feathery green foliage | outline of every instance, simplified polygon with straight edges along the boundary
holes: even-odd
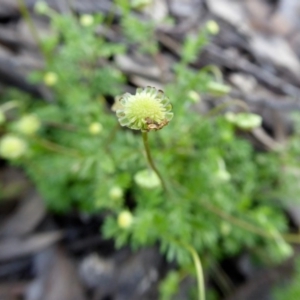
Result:
[[[188,38],[183,47],[183,60],[174,67],[175,80],[164,89],[173,105],[174,119],[162,131],[149,133],[149,141],[155,161],[168,185],[169,191],[167,196],[160,187],[146,188],[138,184],[135,177],[138,172],[147,168],[141,137],[132,131],[121,128],[110,106],[111,98],[122,93],[123,76],[110,59],[126,50],[122,45],[109,42],[102,36],[96,33],[99,24],[105,26],[105,19],[98,15],[91,26],[82,26],[72,15],[62,16],[51,12],[53,35],[43,41],[42,46],[48,59],[44,70],[36,72],[30,78],[35,82],[43,82],[53,90],[54,102],[50,104],[34,101],[29,97],[13,90],[8,97],[21,100],[15,113],[15,120],[4,124],[6,130],[27,141],[28,150],[25,155],[13,161],[23,167],[34,182],[50,208],[61,213],[75,208],[88,213],[110,212],[101,230],[107,238],[114,238],[118,247],[129,244],[135,249],[159,242],[160,248],[169,260],[173,260],[189,269],[191,260],[184,244],[192,245],[207,261],[238,253],[242,249],[264,248],[277,262],[288,254],[285,241],[276,237],[287,230],[287,223],[284,214],[275,199],[280,188],[280,166],[279,154],[256,153],[248,141],[235,135],[235,126],[223,116],[209,117],[197,112],[199,94],[210,92],[211,83],[215,81],[209,68],[198,71],[189,68],[188,64],[194,60],[203,45],[208,42],[208,32],[200,33],[195,40]],[[17,121],[29,112],[40,120],[40,126],[34,134],[28,135],[18,129]],[[129,13],[120,21],[134,43],[143,42],[137,33],[135,23]],[[126,228],[117,223],[119,213],[130,210],[132,219]],[[168,280],[172,282],[177,280],[176,276]],[[171,293],[169,288],[165,294]]]

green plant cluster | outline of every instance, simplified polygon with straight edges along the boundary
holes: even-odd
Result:
[[[115,0],[115,4],[119,11],[121,15],[119,20],[120,26],[122,30],[124,41],[123,39],[123,43],[127,44],[131,49],[138,49],[141,53],[155,54],[158,49],[158,45],[155,36],[155,27],[156,25],[154,21],[144,16],[141,18],[140,10],[142,10],[144,6],[151,4],[151,0],[134,1],[120,0]],[[113,18],[113,16],[110,17]]]
[[[184,60],[174,68],[175,80],[166,87],[165,92],[173,105],[174,119],[163,130],[149,133],[149,141],[154,159],[167,184],[168,190],[167,195],[159,185],[151,184],[150,176],[143,181],[137,179],[147,167],[141,136],[135,132],[120,127],[111,107],[112,98],[122,93],[123,76],[113,63],[113,56],[126,50],[122,45],[109,42],[96,32],[99,25],[105,26],[105,19],[98,15],[90,26],[82,25],[73,15],[61,16],[52,12],[51,19],[53,34],[42,41],[42,48],[47,61],[44,69],[33,74],[30,79],[36,82],[43,82],[50,87],[53,93],[53,103],[44,103],[14,90],[7,95],[8,100],[15,99],[17,109],[13,109],[10,120],[1,125],[9,134],[19,138],[26,146],[23,154],[13,158],[11,162],[24,168],[37,187],[50,208],[61,213],[74,209],[90,213],[108,212],[102,231],[107,238],[114,238],[118,247],[129,244],[136,248],[158,243],[169,260],[174,260],[183,266],[190,266],[190,257],[184,245],[192,245],[207,261],[238,253],[242,249],[266,249],[268,256],[278,261],[289,254],[285,241],[277,237],[288,229],[284,214],[275,199],[280,186],[280,161],[276,154],[256,153],[249,142],[235,135],[235,126],[222,115],[211,117],[199,114],[196,108],[200,100],[199,94],[210,92],[214,79],[210,69],[194,71],[187,66],[195,58],[200,46],[208,42],[208,33],[201,33],[194,42],[189,38],[183,48]],[[28,115],[39,121],[39,125],[28,131],[19,125]],[[135,22],[126,19],[122,21],[128,32],[135,30]],[[218,88],[226,86],[219,82]]]

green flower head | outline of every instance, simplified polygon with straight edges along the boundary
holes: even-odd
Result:
[[[126,126],[132,129],[137,130],[141,130],[145,132],[153,130],[158,130],[162,128],[168,124],[173,117],[172,109],[172,105],[169,103],[169,99],[165,96],[164,92],[153,87],[148,87],[144,88],[137,88],[135,96],[128,93],[124,94],[118,101],[116,105],[116,114],[121,126]]]

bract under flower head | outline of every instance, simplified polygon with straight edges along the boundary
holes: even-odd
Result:
[[[119,101],[116,112],[119,121],[122,126],[126,126],[132,129],[145,131],[158,130],[166,126],[173,117],[172,109],[172,105],[169,103],[169,99],[165,96],[164,92],[153,87],[148,87],[144,88],[137,88],[135,96],[128,93],[124,94],[118,101]]]

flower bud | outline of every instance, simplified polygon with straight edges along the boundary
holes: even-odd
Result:
[[[147,169],[140,171],[135,174],[134,179],[137,185],[138,185],[143,188],[152,189],[161,186],[161,182],[159,178],[156,173],[153,170]]]
[[[80,24],[85,27],[91,27],[89,26],[93,25],[94,21],[94,19],[92,15],[87,14],[83,14],[80,18]]]
[[[118,186],[115,186],[111,188],[109,192],[109,197],[114,200],[117,200],[122,198],[123,196],[123,192],[122,188]]]
[[[213,20],[209,20],[206,24],[206,28],[209,33],[213,35],[217,35],[218,34],[220,29],[218,24],[217,22]]]
[[[44,76],[43,80],[45,84],[45,85],[49,86],[53,86],[57,83],[58,79],[58,77],[56,73],[52,72],[47,72]]]
[[[34,115],[26,115],[19,120],[16,125],[16,129],[21,133],[27,135],[34,135],[39,129],[41,125],[40,120]]]
[[[200,96],[196,91],[192,90],[190,92],[189,90],[188,96],[192,102],[197,103],[201,100],[201,97]]]
[[[16,159],[22,156],[26,151],[27,150],[27,146],[26,142],[22,139],[16,136],[10,134],[7,134],[1,139],[0,144],[0,154],[3,158],[10,159]]]
[[[91,134],[93,135],[97,135],[102,132],[103,128],[102,124],[98,122],[93,122],[95,123],[91,123],[88,129]]]
[[[118,226],[123,229],[127,229],[128,228],[132,225],[133,221],[133,217],[131,213],[132,212],[126,211],[121,211],[123,212],[119,213],[117,220]]]
[[[34,11],[38,14],[46,14],[48,12],[49,8],[48,4],[44,1],[37,1],[34,6]]]

